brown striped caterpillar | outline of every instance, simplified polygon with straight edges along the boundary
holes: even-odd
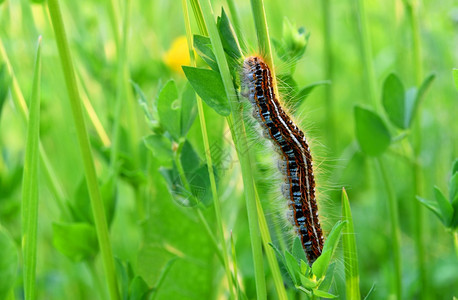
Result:
[[[309,147],[303,133],[294,123],[281,106],[276,94],[270,69],[264,60],[256,55],[244,59],[242,81],[248,91],[248,97],[254,108],[254,115],[266,132],[266,136],[272,141],[280,154],[283,163],[279,170],[284,174],[285,184],[282,190],[283,194],[289,201],[289,206],[292,211],[296,232],[300,236],[303,248],[311,265],[321,255],[324,239],[318,216],[318,211],[315,194],[315,181],[313,171],[313,165]]]

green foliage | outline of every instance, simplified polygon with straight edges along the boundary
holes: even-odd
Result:
[[[2,255],[0,255],[0,299],[7,299],[7,296],[12,292],[17,275],[18,262],[18,250],[16,245],[14,241],[10,235],[5,228],[0,225],[0,249],[2,249]]]
[[[436,201],[430,201],[418,196],[417,197],[418,200],[429,209],[440,219],[444,226],[452,230],[458,229],[458,163],[456,159],[452,167],[452,174],[451,178],[449,182],[449,198],[448,200],[436,185],[434,188],[434,196]]]
[[[97,238],[94,226],[92,224],[84,223],[53,223],[53,245],[57,250],[75,262],[85,260],[93,259],[95,256],[98,250]]]
[[[3,106],[5,102],[7,95],[9,85],[10,81],[7,71],[7,68],[5,64],[1,64],[0,67],[0,117],[1,117]]]
[[[230,113],[230,109],[229,105],[228,100],[225,95],[224,87],[220,76],[218,72],[212,70],[199,68],[189,67],[183,66],[183,70],[189,82],[196,92],[202,99],[204,101],[219,114],[223,116],[228,116]]]
[[[391,136],[383,121],[376,113],[362,107],[356,106],[354,110],[355,114],[355,123],[356,137],[360,146],[362,151],[368,155],[375,156],[379,156],[387,149],[390,144],[391,140]]]
[[[279,56],[282,60],[287,62],[296,61],[300,59],[305,53],[310,35],[303,26],[296,30],[296,25],[292,23],[285,17],[283,21],[282,34],[282,40],[272,39],[273,44]]]

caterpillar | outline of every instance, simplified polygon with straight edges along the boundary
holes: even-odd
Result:
[[[321,254],[323,247],[324,239],[318,216],[318,210],[315,193],[315,180],[313,170],[312,156],[304,134],[294,123],[291,118],[282,107],[276,94],[270,69],[267,63],[259,56],[246,57],[243,63],[242,80],[243,88],[248,91],[246,95],[253,107],[253,115],[259,122],[266,133],[266,137],[270,139],[280,156],[281,162],[279,169],[283,173],[285,182],[282,188],[283,196],[288,199],[288,204],[291,210],[295,229],[301,240],[302,246],[311,265]]]

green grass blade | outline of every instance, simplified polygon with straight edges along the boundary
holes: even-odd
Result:
[[[226,94],[230,104],[232,114],[227,119],[235,145],[237,150],[242,149],[247,149],[247,142],[243,120],[238,106],[234,100],[237,96],[237,92],[234,89],[228,65],[214,17],[209,0],[204,0],[200,2],[202,9],[202,13],[213,47],[225,89]],[[241,166],[249,224],[250,236],[255,273],[257,295],[257,299],[266,299],[266,289],[262,250],[255,196],[255,189],[252,171],[252,161],[249,150],[244,155],[242,151],[237,151]],[[234,126],[235,122],[239,126]]]
[[[401,250],[400,248],[401,244],[399,219],[398,208],[396,198],[391,181],[389,180],[389,176],[383,161],[379,156],[375,160],[381,175],[383,181],[383,185],[386,190],[388,200],[389,214],[391,233],[392,250],[393,254],[394,274],[393,278],[394,282],[394,292],[397,298],[398,299],[402,299],[402,289]]]
[[[357,252],[355,235],[352,216],[348,197],[346,192],[344,188],[342,190],[342,221],[347,221],[344,226],[342,239],[343,251],[345,270],[346,292],[346,299],[361,299],[360,291],[359,286],[359,272]]]
[[[272,242],[268,227],[259,197],[258,193],[256,191],[256,201],[259,219],[259,224],[261,236],[264,248],[266,255],[271,271],[277,293],[278,299],[288,300],[285,288],[281,274],[278,262],[276,257],[274,248],[268,244],[272,244]]]
[[[41,169],[45,176],[46,182],[60,209],[64,216],[71,216],[68,208],[64,203],[65,195],[61,185],[58,180],[54,170],[40,141],[39,145],[40,159],[42,168]],[[24,125],[27,125],[28,121],[28,108],[24,97],[5,49],[2,41],[0,38],[0,57],[6,64],[11,80],[11,88],[10,88],[13,101],[15,107],[19,112]]]
[[[82,106],[76,81],[75,72],[67,39],[58,0],[49,0],[48,6],[51,19],[55,34],[69,98],[73,117],[83,162],[86,179],[92,207],[97,234],[103,262],[106,280],[111,299],[119,299],[119,290],[118,290],[113,257],[110,243],[107,223],[100,191],[98,186],[96,173],[86,126],[82,110]]]
[[[36,273],[37,251],[38,201],[38,163],[39,141],[40,96],[41,70],[41,35],[38,40],[38,45],[34,70],[33,84],[31,98],[31,108],[29,112],[29,121],[27,129],[27,133],[22,190],[22,240],[23,262],[24,291],[25,299],[36,299]]]
[[[226,244],[226,240],[223,228],[222,213],[220,201],[218,194],[212,160],[210,146],[208,138],[207,129],[203,107],[202,100],[199,96],[196,95],[197,104],[202,136],[203,140],[208,171],[209,176],[215,214],[218,236],[220,240],[223,263],[225,270],[229,288],[231,299],[235,299],[233,290],[234,284],[237,285],[237,279],[236,270],[234,275],[235,283],[232,279],[232,274],[229,265],[229,259]],[[191,25],[190,23],[187,5],[187,0],[183,0],[182,3],[184,17],[188,44],[191,61],[191,64],[194,68],[196,65],[194,53],[194,49],[192,39]]]

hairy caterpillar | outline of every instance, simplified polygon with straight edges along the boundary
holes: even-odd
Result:
[[[324,239],[318,216],[318,211],[315,194],[315,183],[311,153],[303,132],[299,129],[281,106],[274,89],[270,68],[264,60],[257,56],[252,56],[245,59],[243,65],[243,83],[248,91],[247,95],[254,108],[253,114],[267,134],[266,135],[272,142],[280,154],[281,160],[280,171],[284,174],[285,184],[282,189],[283,194],[289,201],[289,206],[292,211],[296,232],[300,236],[303,248],[311,265],[321,255]]]

